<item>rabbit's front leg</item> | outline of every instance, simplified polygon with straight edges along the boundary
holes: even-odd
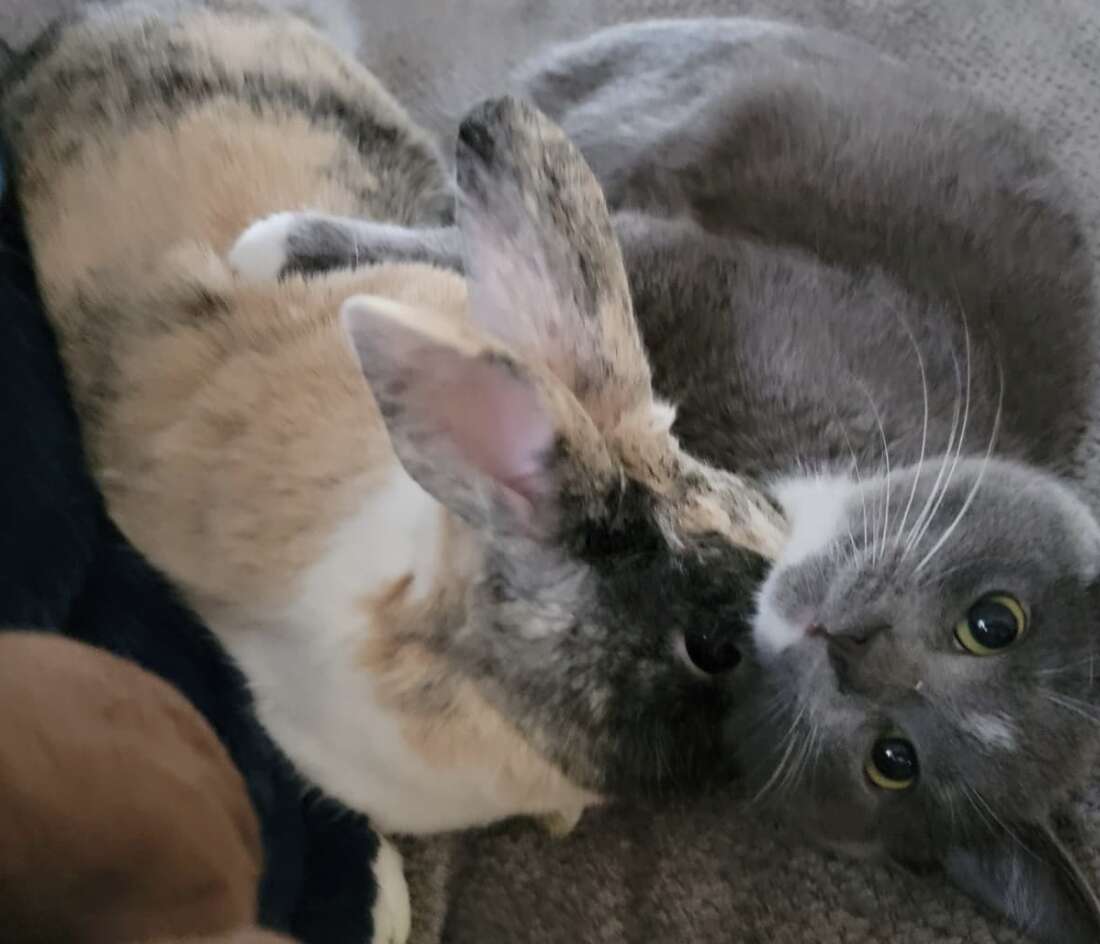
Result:
[[[411,932],[411,908],[408,888],[405,877],[402,857],[395,847],[383,837],[379,837],[378,849],[370,870],[375,886],[374,904],[372,910],[373,932],[366,944],[405,944]]]
[[[296,274],[306,275],[385,262],[424,262],[458,271],[464,267],[457,229],[449,227],[419,229],[310,212],[283,212],[256,221],[239,237],[228,255],[229,265],[241,276],[251,281],[266,281]]]

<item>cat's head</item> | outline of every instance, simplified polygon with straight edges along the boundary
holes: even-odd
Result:
[[[478,566],[462,604],[463,620],[430,640],[435,652],[477,688],[524,738],[575,782],[605,795],[698,784],[729,762],[722,735],[745,672],[736,672],[748,636],[753,593],[785,535],[781,514],[755,487],[686,456],[670,432],[673,412],[654,397],[619,251],[601,190],[583,159],[561,132],[535,110],[511,98],[476,108],[462,123],[457,156],[458,222],[466,256],[469,326],[360,296],[345,303],[342,316],[402,464],[415,481],[478,534]]]
[[[1100,647],[1097,577],[1100,572],[1100,529],[1084,503],[1052,477],[1008,461],[948,457],[860,482],[844,476],[786,480],[775,491],[791,520],[792,538],[761,590],[753,637],[768,678],[767,722],[753,740],[765,792],[785,795],[784,805],[826,841],[840,848],[886,857],[915,869],[942,868],[955,883],[1042,940],[1070,944],[1100,941],[1100,906],[1079,869],[1050,828],[1051,809],[1092,769],[1100,727],[1095,671]]]

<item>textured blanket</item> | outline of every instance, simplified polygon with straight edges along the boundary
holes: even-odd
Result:
[[[923,881],[821,855],[718,800],[684,809],[616,809],[588,816],[571,837],[554,841],[525,824],[504,826],[481,834],[435,840],[410,846],[409,865],[417,916],[416,943],[481,944],[527,941],[576,944],[659,942],[814,944],[956,944],[1005,944],[1019,940],[936,880]],[[386,62],[372,62],[384,40],[368,30],[359,49],[420,115],[448,115],[435,98],[417,98],[432,77],[476,62],[477,16],[533,18],[533,29],[571,36],[592,24],[653,16],[718,14],[780,17],[848,32],[912,64],[923,66],[1012,111],[1040,131],[1080,193],[1096,256],[1100,259],[1100,5],[1094,0],[610,0],[567,22],[540,20],[542,3],[484,0],[449,0],[435,9],[435,21],[455,17],[454,42],[441,57],[438,45],[385,34]],[[0,0],[0,37],[21,40],[67,0]],[[1100,882],[1100,788],[1098,784],[1078,804],[1094,876]],[[1090,488],[1100,501],[1100,444],[1095,428],[1087,445]],[[352,0],[373,11],[400,0]]]

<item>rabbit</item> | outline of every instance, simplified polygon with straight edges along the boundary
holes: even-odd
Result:
[[[272,280],[232,245],[247,222],[296,204],[403,225],[437,225],[445,219],[446,177],[429,141],[366,70],[343,58],[304,22],[244,3],[92,6],[45,34],[9,72],[0,110],[45,306],[59,344],[91,468],[115,525],[174,585],[244,671],[261,721],[305,778],[388,833],[428,833],[530,814],[567,828],[588,806],[618,797],[698,790],[736,775],[727,727],[753,668],[743,649],[751,596],[786,537],[784,516],[752,482],[692,458],[669,432],[675,413],[654,394],[607,208],[591,170],[560,130],[536,109],[510,96],[480,104],[461,123],[455,159],[467,277],[424,265],[385,265],[313,279]],[[392,853],[379,900],[403,900],[398,858]],[[407,903],[375,936],[398,941],[407,933]]]

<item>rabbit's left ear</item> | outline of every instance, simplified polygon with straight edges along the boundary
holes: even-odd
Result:
[[[461,123],[456,159],[459,194],[458,223],[463,240],[472,316],[482,328],[522,355],[545,365],[569,388],[601,429],[612,428],[627,412],[652,402],[650,371],[635,322],[623,263],[601,188],[585,160],[557,126],[530,105],[509,97],[483,102]]]
[[[1047,824],[1015,824],[948,849],[943,864],[948,877],[960,888],[1044,944],[1097,944],[1100,940],[1100,902],[1078,864]]]

